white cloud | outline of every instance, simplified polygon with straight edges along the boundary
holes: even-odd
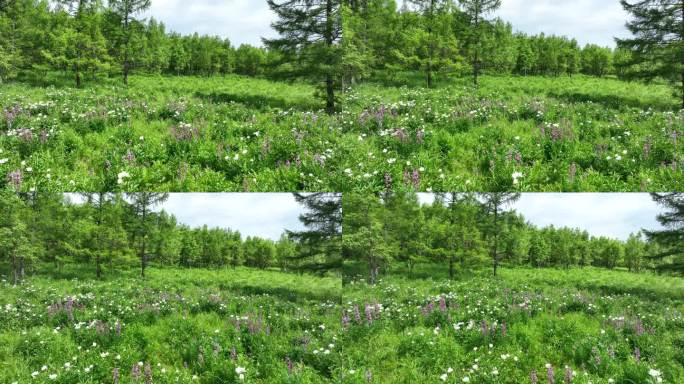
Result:
[[[575,38],[582,46],[587,43],[593,43],[605,46],[615,46],[614,38],[630,36],[624,24],[628,21],[628,15],[617,0],[503,0],[502,5],[495,15],[512,24],[514,29],[531,34],[537,34],[543,32],[547,35],[555,34]]]
[[[558,227],[567,227],[584,229],[592,235],[623,239],[627,239],[630,233],[635,233],[642,229],[656,229],[661,227],[656,219],[657,214],[661,212],[661,208],[654,203],[649,194],[639,193],[524,193],[521,198],[512,208],[523,215],[528,221],[540,227],[551,225]],[[434,196],[430,194],[419,194],[420,201],[428,204],[433,201]]]
[[[250,236],[258,236],[273,239],[278,239],[285,229],[295,230],[303,228],[297,217],[303,212],[302,208],[295,200],[291,193],[191,193],[179,194],[171,194],[169,200],[160,208],[174,215],[179,221],[192,227],[200,227],[205,224],[210,227],[230,228],[234,230],[239,230],[243,237]]]
[[[494,15],[512,23],[514,29],[532,34],[541,33],[563,35],[577,39],[580,44],[595,43],[605,46],[614,46],[614,37],[629,36],[625,26],[627,15],[617,0],[503,0],[502,6]],[[151,16],[165,23],[167,29],[185,34],[197,32],[201,34],[216,35],[229,39],[235,46],[244,43],[261,46],[261,37],[274,37],[276,34],[270,26],[276,16],[269,8],[265,0],[152,0],[152,7],[144,16]]]
[[[154,208],[155,212],[163,210],[175,216],[178,222],[193,227],[199,227],[204,226],[226,228],[239,231],[243,237],[256,236],[277,240],[286,229],[293,230],[299,230],[304,228],[298,219],[300,214],[304,212],[303,207],[296,202],[292,194],[288,193],[171,193],[168,200],[161,205]],[[66,194],[70,200],[76,203],[81,203],[85,200],[78,194]]]
[[[196,32],[200,34],[214,35],[229,39],[233,45],[237,46],[243,43],[260,46],[262,37],[273,37],[275,33],[270,26],[275,19],[275,15],[269,8],[266,1],[260,0],[152,0],[152,6],[144,15],[144,17],[153,17],[166,25],[168,31],[174,31],[184,34],[191,34]]]

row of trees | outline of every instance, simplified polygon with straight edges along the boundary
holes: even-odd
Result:
[[[640,232],[632,235],[625,241],[591,235],[585,230],[549,226],[539,229],[509,207],[520,197],[516,193],[438,194],[433,204],[423,206],[414,192],[395,192],[380,196],[344,195],[344,218],[343,253],[345,260],[359,262],[367,266],[372,282],[383,271],[388,271],[399,264],[411,274],[415,265],[421,263],[442,264],[452,278],[457,272],[488,265],[492,266],[494,276],[501,264],[568,268],[572,266],[593,266],[607,268],[623,267],[636,272],[646,270],[667,270],[684,274],[682,241],[684,237],[684,194],[653,195],[656,200],[671,211],[658,217],[667,229],[661,232]]]
[[[338,212],[341,204],[338,196],[325,194],[297,195],[297,200],[308,209],[301,219],[308,230],[300,232],[285,232],[278,241],[257,237],[242,237],[239,232],[223,228],[192,228],[177,222],[175,217],[155,208],[165,201],[169,195],[160,193],[110,194],[103,193],[85,194],[75,204],[60,194],[33,194],[19,195],[9,192],[1,192],[0,205],[0,266],[7,265],[15,285],[39,262],[53,263],[56,268],[75,263],[93,266],[98,279],[108,270],[139,264],[142,277],[150,263],[160,266],[197,267],[209,268],[246,266],[263,269],[273,267],[289,271],[325,273],[339,269],[339,253],[341,217]]]
[[[164,24],[153,19],[145,20],[138,18],[151,4],[150,0],[109,0],[106,4],[100,0],[60,0],[52,3],[45,0],[8,0],[3,2],[0,14],[0,81],[25,73],[42,75],[55,70],[71,73],[77,86],[81,85],[85,76],[92,78],[104,74],[121,74],[126,85],[130,72],[135,71],[181,75],[210,75],[234,73],[255,76],[275,71],[278,55],[266,49],[245,45],[234,47],[229,40],[214,36],[184,35],[167,32]]]
[[[590,44],[581,48],[575,40],[563,37],[514,33],[511,25],[499,19],[488,19],[501,5],[501,0],[406,0],[400,9],[395,0],[266,0],[278,19],[272,26],[280,37],[264,40],[265,49],[244,45],[235,49],[227,39],[199,35],[185,36],[166,32],[162,22],[140,20],[139,15],[150,7],[151,0],[57,0],[53,8],[48,0],[3,0],[0,6],[0,80],[17,75],[21,71],[43,72],[56,69],[73,72],[77,86],[85,75],[93,77],[102,72],[121,72],[125,84],[132,69],[160,73],[207,75],[233,73],[290,78],[303,77],[320,84],[327,111],[333,113],[336,105],[335,89],[377,74],[388,76],[402,70],[420,70],[425,72],[428,86],[433,86],[435,72],[471,73],[476,85],[481,72],[556,75],[582,73],[598,76],[613,73],[626,78],[663,78],[679,83],[684,96],[684,4],[677,1],[645,0],[634,3],[622,0],[623,6],[634,18],[627,24],[635,38],[618,40],[618,49],[614,50]]]
[[[342,64],[346,82],[354,82],[375,74],[389,75],[402,70],[419,70],[425,73],[428,88],[433,85],[434,74],[439,72],[460,74],[470,71],[476,86],[481,72],[548,75],[571,75],[579,73],[595,76],[614,74],[624,78],[663,78],[679,84],[684,95],[684,3],[677,1],[645,0],[634,2],[622,0],[622,5],[634,18],[626,25],[635,36],[630,39],[617,39],[618,49],[613,49],[590,44],[580,47],[576,40],[564,37],[540,35],[530,36],[523,33],[514,33],[511,25],[499,19],[489,20],[489,16],[501,6],[501,0],[407,0],[400,8],[394,0],[347,0],[346,4]]]

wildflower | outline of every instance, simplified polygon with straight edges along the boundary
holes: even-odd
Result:
[[[238,367],[235,368],[235,371],[238,376],[240,380],[244,380],[244,374],[246,373],[246,369],[247,368],[238,366]]]
[[[15,190],[20,190],[22,182],[23,176],[23,174],[21,170],[16,170],[11,172],[7,175],[9,182],[14,186]]]
[[[57,378],[57,374],[51,374],[47,377],[51,380],[56,380]]]
[[[523,177],[524,177],[523,173],[519,172],[514,172],[512,175],[513,183],[514,185],[518,185],[519,183],[519,179]]]
[[[373,376],[371,371],[369,370],[367,370],[365,376],[367,382],[372,382]]]
[[[119,370],[119,368],[114,368],[112,372],[112,376],[113,382],[114,384],[118,384],[119,382],[120,375]]]
[[[538,382],[537,372],[534,369],[530,374],[530,378],[531,384],[537,384]]]
[[[121,184],[125,182],[125,179],[130,177],[130,174],[124,170],[117,175],[118,180],[117,181],[118,184]]]
[[[2,158],[4,159],[0,159],[0,165],[7,163],[10,160],[7,158]]]
[[[468,376],[464,376],[466,377],[463,377],[462,382],[466,383],[470,382],[470,378]]]
[[[546,365],[547,371],[547,380],[549,384],[554,384],[555,382],[553,366],[551,364],[547,363]]]
[[[444,374],[440,375],[440,380],[445,381],[447,380],[448,376],[445,372]]]

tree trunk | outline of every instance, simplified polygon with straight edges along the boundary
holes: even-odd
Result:
[[[452,280],[453,280],[454,270],[454,264],[453,255],[451,255],[449,259],[449,279]]]
[[[18,283],[19,279],[18,270],[18,266],[16,254],[13,251],[12,258],[12,262],[13,280],[13,284],[15,287]]]
[[[333,40],[333,29],[335,20],[333,18],[333,0],[328,0],[326,3],[326,28],[325,35],[326,45],[328,49],[332,49],[334,41]],[[332,73],[326,73],[326,91],[327,95],[326,102],[326,109],[327,113],[332,115],[335,111],[334,82]],[[328,65],[332,67],[333,61],[332,55],[328,51],[326,60]],[[331,71],[329,67],[327,71]]]
[[[96,275],[97,279],[100,279],[102,275],[100,257],[99,252],[98,255],[96,257]]]

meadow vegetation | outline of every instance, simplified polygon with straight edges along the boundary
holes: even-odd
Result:
[[[395,188],[442,191],[518,190],[523,191],[604,191],[675,190],[684,183],[683,144],[684,114],[671,111],[676,102],[666,87],[579,76],[563,78],[488,76],[481,78],[478,90],[463,80],[442,80],[434,90],[415,86],[394,87],[387,81],[361,85],[342,95],[342,112],[332,116],[325,114],[312,86],[304,83],[282,83],[233,75],[220,78],[134,76],[126,89],[110,80],[80,90],[59,85],[44,87],[17,83],[4,85],[0,91],[1,129],[0,144],[0,183],[17,190],[70,191],[294,191],[379,191]]]

